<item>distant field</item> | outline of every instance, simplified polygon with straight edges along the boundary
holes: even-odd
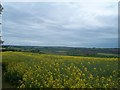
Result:
[[[109,58],[107,57],[111,58],[115,58],[119,57],[118,54],[118,48],[91,48],[75,47],[62,47],[50,46],[52,47],[48,46],[16,46],[8,45],[4,45],[3,47],[2,45],[2,50],[3,52],[7,51],[22,52],[30,52],[34,53],[33,52],[35,53],[48,54],[60,55],[75,56],[81,56],[98,57],[107,58],[105,57]]]
[[[109,56],[116,56],[117,58],[118,54],[115,54],[107,53],[97,53],[98,55]]]
[[[63,88],[117,88],[118,84],[118,58],[106,58],[90,57],[86,57],[66,56],[55,55],[43,54],[32,53],[20,52],[4,52],[2,53],[3,57],[3,69],[4,73],[3,76],[6,81],[18,88]]]

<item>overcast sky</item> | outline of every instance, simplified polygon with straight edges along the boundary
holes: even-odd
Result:
[[[44,46],[56,46],[83,47],[118,47],[118,27],[117,23],[118,15],[118,3],[116,2],[110,2],[106,1],[108,2],[90,2],[92,3],[82,2],[76,3],[70,2],[72,3],[66,2],[62,3],[60,2],[56,3],[52,2],[38,2],[34,3],[26,2],[9,3],[7,2],[3,3],[4,10],[3,15],[3,29],[2,33],[4,42],[4,44],[15,45],[23,45]]]

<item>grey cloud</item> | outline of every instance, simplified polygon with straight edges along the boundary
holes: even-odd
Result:
[[[116,11],[115,5],[109,5],[106,7],[104,7],[105,9],[110,11],[106,14],[102,7],[94,6],[90,10],[93,8],[94,11],[90,11],[88,13],[87,9],[89,8],[84,8],[84,5],[80,3],[79,4],[75,3],[5,3],[4,6],[5,6],[5,10],[3,16],[3,37],[5,41],[5,44],[9,44],[30,45],[43,45],[47,46],[51,45],[55,46],[64,46],[93,47],[117,47],[117,25],[116,27],[117,14],[112,14],[112,11]],[[99,9],[103,10],[104,15],[97,13],[98,11],[94,8],[96,7]],[[93,14],[96,13],[96,15]]]

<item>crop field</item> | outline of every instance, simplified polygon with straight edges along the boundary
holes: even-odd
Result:
[[[117,88],[118,86],[118,58],[105,58],[91,57],[65,56],[56,55],[42,54],[33,53],[19,52],[4,52],[2,53],[3,71],[3,79],[4,77],[6,81],[17,87],[15,88]]]

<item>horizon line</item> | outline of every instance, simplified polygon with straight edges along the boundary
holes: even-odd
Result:
[[[89,47],[77,46],[63,46],[51,45],[40,45],[42,46],[38,45],[6,45],[8,44],[4,45],[4,44],[0,46],[21,46],[25,47],[23,46],[33,47],[31,46],[36,47],[62,47],[75,48],[120,48],[118,47]]]

